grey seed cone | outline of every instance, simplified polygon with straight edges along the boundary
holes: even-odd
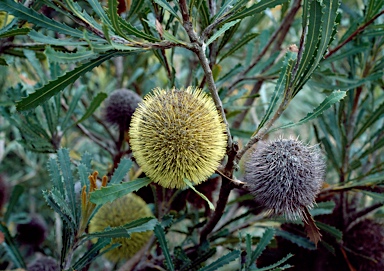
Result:
[[[131,90],[122,88],[124,89],[118,89],[114,91],[110,94],[108,98],[105,102],[105,108],[104,117],[107,122],[120,128],[120,130],[127,130],[130,124],[131,118],[136,109],[138,105],[143,99],[136,93]]]
[[[60,271],[60,267],[56,260],[50,257],[44,256],[42,256],[34,261],[34,262],[28,265],[28,271]]]
[[[325,176],[325,162],[318,146],[307,146],[298,140],[281,138],[267,143],[261,142],[251,155],[250,160],[246,165],[244,179],[250,192],[254,195],[256,201],[267,209],[274,215],[284,215],[289,219],[303,218],[303,207],[312,207],[316,196],[320,190]]]

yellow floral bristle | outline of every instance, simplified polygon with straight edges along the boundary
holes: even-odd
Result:
[[[104,204],[94,216],[89,225],[89,232],[91,233],[104,231],[108,227],[119,227],[140,218],[153,216],[152,212],[144,200],[138,196],[131,193],[115,200],[115,201]],[[105,257],[109,260],[116,263],[121,260],[130,258],[147,243],[152,234],[152,230],[143,232],[132,233],[130,238],[113,238],[111,244],[118,243],[122,245],[105,253]]]
[[[195,184],[199,184],[213,174],[225,154],[227,141],[226,129],[221,116],[218,112],[212,99],[199,88],[189,87],[185,90],[172,89],[168,91],[158,88],[144,98],[143,102],[139,104],[132,118],[130,132],[130,142],[134,157],[148,177],[160,185],[167,188],[185,188],[184,178]]]

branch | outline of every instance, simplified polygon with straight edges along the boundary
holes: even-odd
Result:
[[[326,54],[324,58],[326,59],[328,58],[340,49],[346,44],[349,42],[361,32],[368,26],[376,19],[380,16],[384,14],[384,10],[382,10],[382,11],[374,16],[368,21],[355,30],[350,36],[332,50],[329,50],[328,54]]]

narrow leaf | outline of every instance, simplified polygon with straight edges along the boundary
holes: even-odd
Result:
[[[47,166],[50,177],[54,188],[56,188],[59,192],[62,197],[65,197],[64,186],[60,172],[59,165],[58,167],[57,160],[51,157],[48,161]]]
[[[227,0],[229,1],[225,1],[225,3],[221,6],[219,11],[218,11],[214,17],[214,19],[217,19],[221,17],[222,15],[227,13],[231,11],[231,9],[238,0]]]
[[[4,236],[5,242],[4,241],[0,242],[5,246],[6,251],[8,255],[11,259],[15,267],[26,268],[23,258],[18,249],[7,227],[1,223],[0,224],[0,231],[2,232]]]
[[[194,191],[202,198],[207,202],[211,210],[215,210],[215,208],[213,204],[211,203],[207,197],[198,191],[197,191],[193,185],[189,180],[184,178],[184,181],[188,187],[189,187]]]
[[[310,250],[315,250],[316,248],[316,247],[313,242],[312,242],[308,239],[298,235],[294,234],[293,233],[277,229],[276,231],[276,235],[282,237],[287,240],[303,248]]]
[[[72,174],[71,164],[68,149],[62,149],[59,149],[57,155],[61,170],[65,186],[66,196],[68,199],[69,206],[71,211],[71,213],[75,220],[74,222],[75,226],[77,223],[78,209],[75,192],[74,189],[74,178]]]
[[[12,29],[3,33],[0,34],[0,38],[4,38],[11,37],[19,35],[27,35],[31,29],[29,28],[18,28],[16,29]]]
[[[180,20],[179,16],[178,15],[175,11],[170,5],[167,1],[163,0],[154,0],[155,4],[156,3],[172,14],[173,16],[179,20]]]
[[[105,99],[106,99],[108,95],[106,93],[102,92],[101,92],[96,95],[96,96],[91,102],[87,109],[85,113],[76,123],[77,124],[82,122],[91,116]]]
[[[125,158],[123,158],[118,165],[118,166],[114,172],[109,183],[113,185],[113,184],[117,184],[121,182],[124,178],[124,177],[128,172],[132,166],[133,162],[129,159]]]
[[[127,32],[127,34],[136,36],[137,37],[148,40],[148,41],[155,42],[159,41],[160,40],[156,38],[151,35],[144,33],[146,32],[141,31],[135,27],[130,24],[130,23],[125,21],[120,17],[118,18],[122,29]]]
[[[112,26],[111,22],[108,17],[104,10],[99,1],[95,0],[87,0],[87,1],[91,6],[93,11],[98,15],[101,20],[102,21],[108,25],[112,28]]]
[[[293,254],[289,253],[288,255],[284,257],[280,260],[275,263],[265,267],[261,268],[257,268],[257,271],[265,271],[272,270],[270,269],[277,270],[272,268],[278,267],[289,259],[294,256]],[[277,269],[278,270],[283,270],[292,266],[288,265],[288,266],[284,266],[284,269]]]
[[[242,19],[249,16],[252,16],[265,10],[268,8],[272,8],[276,6],[284,3],[288,1],[289,0],[261,0],[261,1],[241,11],[236,13],[232,16],[225,20],[224,22],[233,21],[233,20]]]
[[[78,50],[77,52],[71,53],[56,51],[52,48],[53,47],[48,46],[45,51],[46,56],[48,57],[50,61],[60,63],[77,63],[81,62],[85,60],[91,60],[99,56],[99,55],[89,50],[85,50],[85,48],[82,49],[84,50]]]
[[[101,252],[99,251],[111,243],[111,239],[106,238],[104,239],[99,239],[95,245],[94,243],[78,261],[72,266],[71,270],[81,270],[87,265],[93,261],[99,256],[106,252],[107,251],[103,251],[103,253],[99,253]],[[108,248],[108,251],[115,248],[119,246],[118,244],[115,244]]]
[[[378,193],[364,190],[360,190],[361,192],[370,197],[379,202],[384,203],[384,193]]]
[[[174,268],[174,266],[169,250],[167,241],[165,237],[165,233],[163,227],[162,229],[161,225],[157,224],[154,229],[154,232],[156,236],[160,246],[163,254],[165,258],[166,263],[168,270],[172,271],[176,270]]]
[[[12,190],[12,192],[10,198],[8,202],[7,208],[3,218],[3,222],[4,222],[6,226],[9,222],[10,217],[13,211],[15,211],[12,209],[16,206],[18,202],[20,197],[24,191],[24,187],[20,185],[15,185]]]
[[[333,105],[343,99],[346,95],[346,91],[336,91],[332,93],[327,97],[325,99],[317,108],[315,108],[313,112],[307,114],[304,118],[300,120],[296,123],[289,123],[280,127],[271,130],[270,132],[275,131],[281,129],[292,128],[290,127],[298,126],[316,118]]]
[[[222,56],[218,62],[220,62],[227,57],[231,55],[249,42],[253,39],[257,37],[260,34],[258,33],[249,33],[242,37],[240,41],[236,42],[234,46],[226,53]]]
[[[80,76],[98,66],[107,60],[111,58],[120,54],[120,52],[112,52],[104,54],[95,60],[85,64],[79,66],[73,70],[59,77],[55,80],[50,82],[42,87],[38,89],[33,93],[19,101],[16,105],[17,110],[22,111],[34,108],[47,100],[53,96],[58,93],[66,87],[77,80]]]
[[[309,210],[310,214],[313,216],[321,215],[330,214],[332,213],[335,206],[336,205],[334,201],[327,201],[325,202],[319,202],[315,207],[315,208]]]
[[[215,271],[222,267],[239,258],[241,251],[237,250],[234,250],[222,256],[218,259],[212,263],[198,270],[201,271]]]
[[[12,0],[2,0],[0,3],[0,10],[6,11],[21,20],[25,20],[38,26],[47,29],[51,30],[55,32],[74,37],[83,38],[83,32],[72,28],[68,26],[52,20],[42,14],[38,13],[34,9],[24,7],[21,3],[16,2]]]
[[[360,128],[356,133],[353,138],[354,140],[361,136],[368,128],[372,126],[372,124],[379,120],[383,118],[384,112],[384,102],[380,104],[369,117],[367,117],[365,121]]]
[[[256,247],[256,249],[252,252],[251,261],[250,263],[254,263],[258,258],[273,238],[275,234],[275,229],[271,228],[267,228],[263,234],[259,242]]]
[[[148,178],[140,178],[142,179],[137,179],[133,181],[123,183],[104,187],[91,193],[91,202],[95,203],[95,204],[99,205],[103,204],[107,202],[111,202],[118,198],[123,196],[134,191],[136,191],[152,182],[153,181]]]
[[[67,46],[72,45],[70,46],[74,46],[87,45],[87,42],[83,41],[79,41],[71,39],[63,39],[65,38],[60,39],[49,36],[47,36],[41,33],[34,30],[31,30],[28,35],[31,39],[37,42],[42,43],[48,45]]]
[[[285,57],[281,71],[273,93],[271,98],[267,109],[254,134],[256,134],[264,125],[268,120],[273,112],[279,100],[283,95],[284,91],[286,87],[288,72],[291,71],[292,67],[292,63],[293,62],[289,61],[294,59],[294,57],[293,53],[289,52],[288,52]]]
[[[215,33],[209,38],[205,45],[207,46],[217,39],[217,38],[230,28],[239,22],[240,22],[240,19],[233,21],[225,24]]]
[[[333,226],[326,224],[317,221],[316,224],[319,229],[323,230],[323,231],[328,233],[334,237],[338,240],[340,241],[342,238],[342,231],[339,230]]]

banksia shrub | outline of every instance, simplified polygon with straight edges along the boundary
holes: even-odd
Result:
[[[260,143],[251,155],[250,160],[246,165],[245,174],[244,178],[250,192],[254,195],[257,202],[269,210],[270,213],[276,215],[284,215],[290,219],[294,219],[298,217],[303,218],[303,207],[311,207],[315,200],[315,198],[321,187],[325,176],[325,162],[319,149],[317,146],[307,146],[298,140],[290,139],[279,139],[266,143]]]
[[[42,256],[40,257],[30,264],[28,266],[28,271],[60,271],[60,267],[56,260],[50,257],[44,256]]]
[[[111,202],[104,204],[94,216],[91,221],[89,227],[89,232],[91,233],[104,231],[108,227],[119,227],[140,218],[153,216],[151,211],[144,201],[138,196],[132,193]],[[147,243],[152,233],[151,231],[133,233],[130,238],[112,238],[112,244],[117,243],[122,245],[104,254],[107,259],[115,263],[123,259],[129,259]]]
[[[168,91],[157,88],[150,94],[146,96],[133,115],[130,130],[130,142],[134,157],[148,177],[160,185],[167,188],[185,188],[184,178],[195,184],[199,184],[213,174],[225,154],[227,141],[227,137],[222,119],[215,106],[213,100],[200,89],[189,87],[185,90],[172,89]]]
[[[104,116],[105,114],[105,120],[110,124],[118,126],[123,131],[128,129],[130,124],[131,118],[138,104],[142,100],[140,96],[131,90],[125,89],[118,89],[113,91],[110,95],[106,101],[105,111]]]

